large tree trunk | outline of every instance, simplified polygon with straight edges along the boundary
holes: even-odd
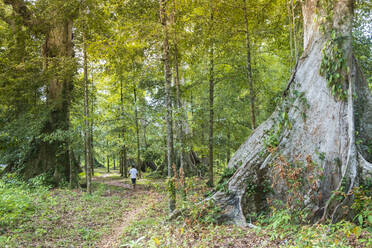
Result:
[[[71,83],[73,74],[72,69],[66,69],[66,66],[72,66],[64,63],[71,63],[73,54],[72,35],[72,21],[65,20],[61,23],[56,23],[54,27],[47,34],[43,49],[43,53],[45,60],[45,69],[47,70],[53,67],[57,71],[63,68],[68,71],[62,76],[53,76],[48,83],[47,100],[50,110],[49,117],[42,131],[42,135],[49,135],[60,130],[67,131],[69,126],[69,120],[70,92],[72,87]],[[69,166],[68,141],[66,137],[66,140],[59,140],[47,142],[43,141],[36,141],[35,148],[25,162],[25,166],[21,172],[27,179],[46,172],[53,172],[54,181],[57,184],[63,180],[69,181]]]
[[[334,221],[342,217],[350,217],[349,208],[342,207],[351,203],[352,197],[351,190],[365,177],[372,172],[372,154],[368,150],[368,141],[372,140],[372,98],[358,65],[352,55],[351,38],[352,10],[352,0],[334,0],[332,23],[324,24],[325,32],[321,32],[319,22],[314,22],[317,12],[325,16],[327,11],[320,9],[317,0],[306,0],[303,4],[304,26],[304,53],[299,60],[285,93],[285,99],[269,119],[259,126],[239,149],[229,163],[227,167],[238,169],[228,182],[227,190],[216,192],[212,197],[224,210],[222,220],[245,226],[247,214],[262,210],[276,200],[280,200],[286,203],[289,209],[306,208],[313,212],[312,220],[330,218]],[[339,82],[347,92],[347,96],[344,100],[339,96],[335,97],[327,86],[327,80],[319,74],[322,62],[322,51],[333,30],[342,37],[342,51],[348,68],[341,71],[346,79]],[[294,186],[288,183],[290,177],[298,183]],[[255,186],[254,192],[247,191],[248,186]],[[340,197],[335,197],[335,191],[341,192]],[[358,133],[358,146],[355,141],[356,133]],[[264,188],[271,184],[271,191]]]
[[[53,72],[46,82],[47,96],[47,103],[50,108],[47,121],[43,123],[43,127],[40,136],[48,136],[58,131],[67,131],[69,127],[70,92],[72,88],[72,78],[74,71],[72,33],[72,28],[73,20],[67,17],[58,18],[64,14],[55,9],[53,14],[59,17],[54,19],[49,23],[44,23],[31,12],[24,1],[12,0],[5,0],[4,3],[12,6],[14,12],[21,17],[24,26],[28,27],[32,30],[41,30],[45,35],[45,42],[42,48],[42,55],[44,58],[44,70]],[[45,141],[41,139],[35,139],[33,143],[33,148],[24,160],[24,165],[20,172],[25,178],[30,178],[45,173],[52,173],[55,183],[58,184],[62,181],[69,181],[70,174],[68,137],[59,140]]]

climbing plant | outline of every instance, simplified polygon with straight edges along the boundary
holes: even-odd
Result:
[[[334,12],[334,0],[322,0],[318,2],[318,3],[323,11],[321,14],[317,13],[319,15],[321,15],[320,20],[320,32],[328,38],[322,50],[322,57],[320,70],[320,74],[325,77],[327,82],[327,86],[331,91],[332,94],[337,100],[344,101],[347,99],[347,92],[344,85],[345,80],[345,76],[349,70],[347,67],[344,52],[342,47],[345,39],[342,35],[338,34],[333,22]]]

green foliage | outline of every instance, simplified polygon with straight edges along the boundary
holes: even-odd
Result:
[[[344,38],[336,34],[337,30],[332,30],[330,38],[325,44],[322,50],[322,59],[320,71],[321,75],[325,76],[327,82],[327,86],[331,91],[332,95],[336,97],[338,100],[345,101],[347,98],[347,92],[344,85],[345,81],[345,75],[350,72],[346,65],[346,61],[344,57],[344,53],[342,49],[342,43]]]
[[[176,185],[175,178],[167,178],[166,184],[167,188],[167,190],[170,200],[171,198],[174,202],[176,199]]]
[[[305,111],[310,107],[307,100],[304,92],[301,92],[295,89],[293,90],[291,95],[284,98],[280,98],[277,102],[279,107],[279,113],[276,118],[274,127],[269,130],[265,133],[266,137],[265,138],[265,145],[267,149],[270,153],[275,152],[277,147],[279,144],[281,136],[284,130],[288,129],[292,129],[292,122],[289,118],[288,112],[293,108],[300,112],[301,116],[305,122],[306,116]],[[295,81],[293,83],[294,87],[298,86]],[[262,152],[265,153],[265,151]]]
[[[227,192],[228,190],[228,182],[230,178],[234,175],[237,169],[236,167],[228,168],[226,167],[222,173],[220,178],[216,185],[215,186],[214,190],[217,191],[223,191]]]
[[[8,174],[5,180],[0,180],[0,226],[3,228],[0,228],[0,234],[4,232],[8,229],[13,228],[22,222],[29,220],[37,210],[43,209],[43,203],[52,200],[49,196],[46,188],[40,185],[39,180],[33,180],[30,184],[21,181],[16,178],[14,174]]]
[[[372,245],[372,240],[371,235],[364,230],[350,222],[342,221],[336,224],[305,226],[301,227],[297,233],[293,237],[293,243],[288,247],[297,247],[301,248],[314,247],[369,247]]]
[[[370,4],[368,1],[360,0],[356,0],[354,6],[354,10],[355,12],[353,20],[353,51],[356,58],[369,85],[370,89],[372,93],[372,52],[371,48],[372,44],[371,36],[372,30],[371,26],[366,24],[372,22],[372,9]]]
[[[358,187],[353,189],[354,202],[353,203],[351,207],[355,212],[355,218],[354,218],[360,226],[365,227],[372,233],[372,196],[371,192],[372,186],[372,181],[370,178],[369,181],[368,181],[361,186]]]

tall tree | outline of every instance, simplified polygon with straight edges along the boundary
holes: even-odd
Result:
[[[162,26],[163,42],[162,46],[163,51],[162,58],[164,66],[164,78],[165,98],[165,102],[167,110],[166,115],[167,149],[167,156],[168,174],[168,178],[170,186],[169,199],[169,211],[172,212],[175,210],[176,197],[175,184],[172,177],[173,177],[174,154],[173,133],[172,107],[171,90],[171,81],[170,58],[169,46],[168,23],[167,6],[168,0],[159,0],[160,8],[160,21]]]
[[[224,211],[222,215],[225,220],[239,224],[246,224],[245,214],[255,210],[262,211],[267,205],[281,200],[286,203],[289,209],[308,208],[313,214],[312,218],[322,220],[329,218],[334,221],[342,217],[349,217],[353,214],[345,206],[351,205],[353,196],[352,191],[364,178],[372,173],[372,155],[369,149],[372,132],[372,98],[370,92],[352,53],[352,32],[353,0],[320,0],[307,0],[302,3],[304,22],[304,51],[284,93],[285,98],[271,117],[257,128],[230,160],[228,167],[237,169],[235,173],[228,181],[228,193],[220,191],[212,196]],[[255,192],[246,195],[247,183],[255,186]],[[296,185],[289,183],[288,178],[299,181]],[[266,185],[273,185],[271,195]],[[322,168],[317,170],[317,165]],[[271,201],[266,201],[267,196]]]
[[[69,166],[68,143],[67,135],[60,139],[55,139],[51,138],[56,132],[63,131],[67,131],[69,127],[69,120],[70,94],[72,87],[72,82],[74,71],[72,32],[73,21],[78,12],[77,1],[73,1],[68,9],[61,8],[45,9],[46,13],[42,16],[38,16],[30,10],[28,2],[21,0],[5,0],[4,3],[12,6],[14,13],[22,19],[22,24],[28,28],[44,35],[45,39],[41,53],[44,59],[44,71],[50,75],[46,80],[45,85],[47,94],[46,96],[48,104],[50,107],[47,120],[43,125],[39,137],[50,137],[43,139],[35,139],[34,146],[32,150],[25,159],[25,165],[20,172],[27,178],[33,177],[42,173],[48,172],[52,172],[55,183],[59,183],[64,180],[69,180]],[[54,2],[56,6],[61,6],[65,2],[56,0]],[[42,3],[39,7],[43,8]],[[34,3],[38,5],[39,1]]]
[[[254,98],[253,81],[252,71],[251,60],[251,46],[249,30],[249,26],[247,10],[247,5],[246,0],[243,0],[244,19],[245,23],[245,41],[246,49],[247,69],[247,78],[249,86],[250,109],[251,115],[251,125],[253,131],[256,127],[255,106]]]
[[[91,184],[92,176],[92,169],[93,165],[92,161],[92,150],[91,152],[92,147],[90,143],[91,143],[91,128],[89,120],[90,116],[89,111],[89,89],[88,70],[88,66],[86,46],[85,34],[83,34],[83,43],[84,77],[84,115],[85,125],[84,129],[85,151],[85,170],[87,189],[87,191],[90,195],[92,192]]]
[[[215,86],[214,57],[215,56],[214,51],[214,33],[213,35],[214,29],[214,10],[213,1],[210,1],[210,12],[209,29],[210,41],[208,49],[209,49],[209,127],[208,146],[209,152],[208,157],[209,169],[208,182],[207,184],[212,188],[214,184],[214,160],[213,153],[214,137],[213,133],[214,123],[214,90]]]
[[[123,84],[123,80],[121,77],[120,82],[120,112],[122,123],[123,126],[121,127],[122,131],[122,135],[123,143],[121,153],[121,157],[120,170],[121,176],[127,178],[128,174],[127,154],[127,149],[125,143],[125,136],[124,117],[124,103]]]
[[[139,128],[138,112],[137,103],[137,93],[136,86],[134,86],[133,92],[134,96],[134,100],[135,116],[135,125],[136,131],[137,155],[137,166],[136,166],[138,170],[139,171],[141,171],[141,162],[140,145]]]

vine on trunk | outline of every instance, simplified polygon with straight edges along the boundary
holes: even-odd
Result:
[[[327,82],[327,86],[331,91],[332,95],[338,100],[343,101],[347,101],[347,91],[344,84],[347,73],[349,72],[349,68],[347,67],[343,49],[343,44],[345,37],[339,35],[335,27],[333,22],[334,16],[334,0],[321,0],[317,3],[321,6],[320,7],[324,12],[320,18],[320,31],[329,37],[324,46],[322,50],[322,57],[320,70],[320,74],[325,77]]]

